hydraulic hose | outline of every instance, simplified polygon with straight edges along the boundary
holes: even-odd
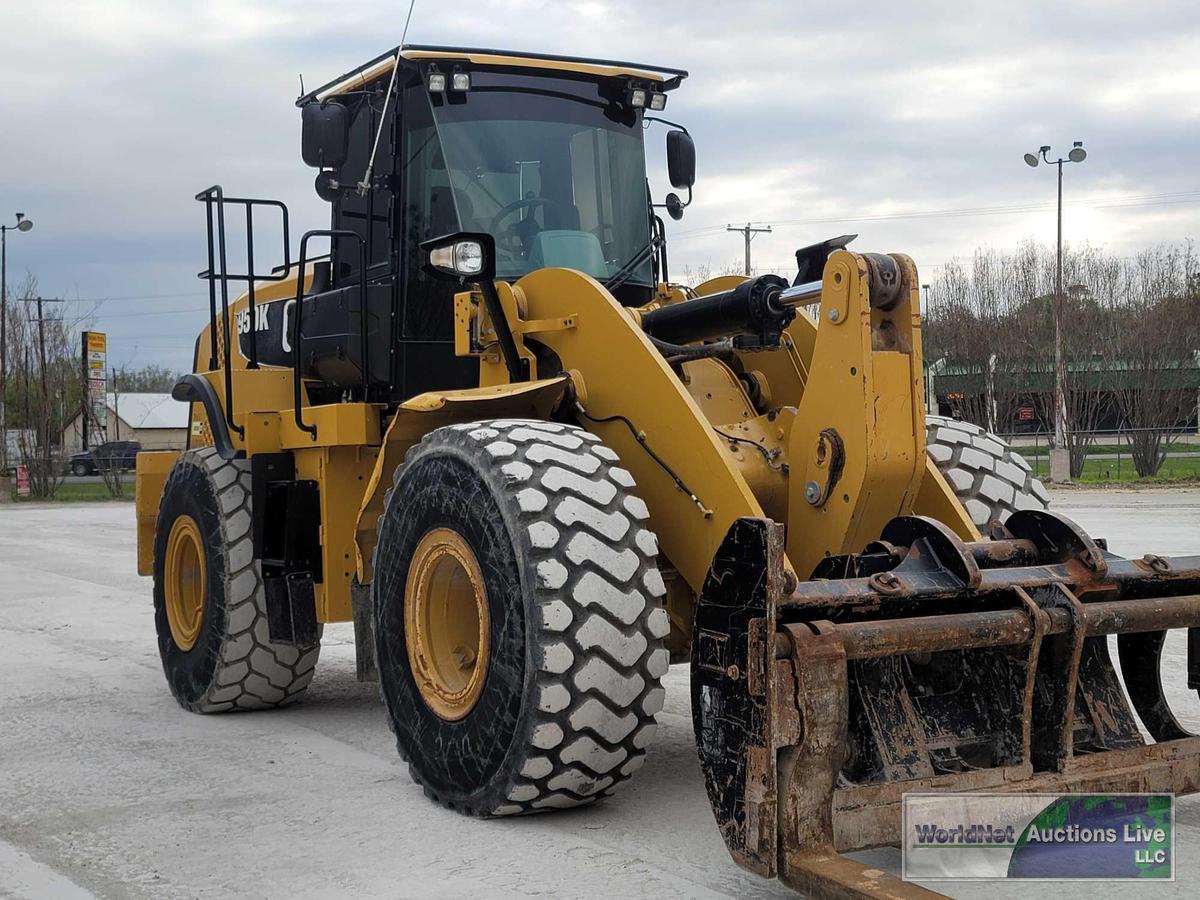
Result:
[[[661,340],[651,335],[647,335],[652,344],[656,347],[671,364],[706,358],[728,358],[734,355],[735,348],[732,339],[727,339],[706,344],[688,345],[676,344]]]

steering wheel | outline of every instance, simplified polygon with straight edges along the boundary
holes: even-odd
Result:
[[[510,253],[523,257],[527,256],[534,236],[544,229],[535,220],[532,212],[540,207],[553,208],[561,212],[565,210],[562,204],[552,199],[543,197],[528,197],[507,204],[494,215],[489,224],[488,232],[495,236],[499,247]],[[532,213],[523,220],[516,222],[504,229],[500,229],[500,223],[515,213],[527,209]]]

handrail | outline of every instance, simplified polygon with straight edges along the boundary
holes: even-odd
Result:
[[[361,234],[347,229],[318,229],[308,231],[302,236],[299,253],[299,271],[303,273],[307,257],[307,244],[311,237],[326,237],[330,239],[332,249],[333,242],[341,238],[352,238],[357,241],[359,252],[359,284],[360,332],[362,352],[362,373],[364,394],[369,385],[369,374],[367,354],[367,336],[366,243]],[[304,288],[303,274],[297,281],[292,335],[294,420],[299,429],[308,433],[314,442],[317,438],[317,426],[304,423],[302,413],[301,332]]]
[[[222,335],[224,342],[223,367],[226,423],[243,438],[244,428],[235,424],[234,419],[231,362],[232,351],[228,289],[229,281],[246,282],[248,286],[248,313],[250,325],[250,369],[258,369],[257,336],[255,326],[256,305],[255,284],[257,280],[276,282],[286,280],[291,269],[289,212],[282,201],[225,196],[221,185],[214,185],[195,195],[195,200],[205,203],[207,230],[207,269],[199,273],[199,278],[209,281],[210,341],[209,370],[216,369],[218,355],[217,334],[216,283],[220,281],[222,320]],[[284,264],[282,270],[274,269],[270,275],[259,275],[254,272],[253,211],[254,206],[267,206],[279,209],[282,223]],[[225,221],[225,204],[238,204],[246,207],[247,273],[229,273],[228,266]],[[216,205],[216,246],[214,250],[213,205]],[[301,269],[300,282],[304,278]]]

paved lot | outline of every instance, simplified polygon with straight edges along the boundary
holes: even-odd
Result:
[[[645,767],[620,796],[591,810],[499,822],[470,821],[426,803],[397,757],[373,686],[355,682],[349,626],[329,627],[314,684],[302,705],[275,712],[199,718],[181,711],[165,689],[155,647],[149,581],[134,574],[133,510],[130,504],[0,507],[0,897],[200,897],[459,896],[752,897],[795,896],[741,871],[730,861],[712,822],[693,750],[685,668],[671,670],[660,734]],[[1122,553],[1200,553],[1200,492],[1056,493],[1056,505]],[[1056,892],[1077,896],[1193,896],[1200,873],[1200,804],[1186,799],[1180,806],[1180,881],[1148,890],[1081,884]],[[1032,891],[1007,885],[950,886],[955,896],[1032,895]],[[896,871],[899,854],[879,850],[863,857]]]

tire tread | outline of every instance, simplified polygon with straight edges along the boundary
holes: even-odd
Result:
[[[408,452],[406,459],[395,471],[378,526],[382,530],[393,495],[407,465],[417,457],[443,447],[493,470],[510,494],[504,498],[516,521],[517,550],[538,614],[527,619],[535,674],[529,729],[516,735],[505,770],[512,775],[486,806],[466,809],[423,783],[425,793],[438,802],[472,815],[503,816],[585,805],[612,793],[641,766],[661,701],[666,650],[662,650],[661,599],[649,586],[657,583],[656,540],[646,526],[645,504],[634,494],[632,478],[597,437],[573,425],[533,420],[504,419],[458,424],[432,431]],[[422,784],[420,773],[410,766],[413,779]]]
[[[251,501],[251,471],[248,459],[223,460],[214,447],[188,451],[175,466],[190,464],[202,470],[208,480],[217,502],[226,569],[225,578],[226,632],[221,642],[216,672],[208,689],[198,700],[184,705],[193,711],[202,713],[273,708],[293,703],[309,685],[319,656],[320,642],[304,648],[272,643],[269,639],[265,593],[260,565],[253,555]],[[163,495],[170,489],[170,477]]]
[[[929,415],[926,419],[927,447],[930,456],[967,510],[976,526],[985,532],[994,523],[1003,524],[1012,513],[1020,509],[1046,509],[1049,505],[1049,498],[1042,483],[1034,475],[1027,461],[998,436],[990,433],[976,425],[946,417]]]

